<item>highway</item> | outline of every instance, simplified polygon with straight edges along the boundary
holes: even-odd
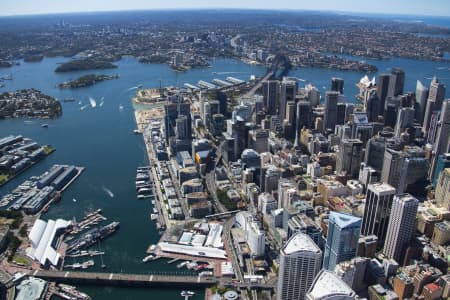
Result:
[[[217,189],[215,182],[214,169],[213,170],[206,174],[205,177],[206,184],[210,195],[212,196],[213,200],[213,204],[216,209],[216,213],[221,213],[229,211],[226,208],[219,200],[216,193]]]

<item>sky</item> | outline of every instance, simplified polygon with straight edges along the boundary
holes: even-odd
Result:
[[[94,0],[0,0],[0,15],[20,15],[54,13],[82,12],[105,11],[155,9],[186,9],[215,8],[242,8],[265,9],[286,9],[319,10],[353,12],[395,14],[419,15],[450,16],[450,1],[446,0],[326,0],[212,0]]]

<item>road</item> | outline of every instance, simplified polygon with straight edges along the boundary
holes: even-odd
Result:
[[[217,189],[215,182],[214,170],[211,171],[205,175],[205,179],[208,190],[213,199],[213,204],[216,209],[216,213],[221,213],[229,211],[226,208],[219,200],[216,193]]]

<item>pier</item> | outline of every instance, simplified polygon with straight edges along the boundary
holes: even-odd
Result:
[[[30,275],[50,281],[54,281],[59,283],[76,284],[87,284],[113,286],[136,287],[184,287],[207,288],[217,283],[216,279],[212,277],[188,276],[161,275],[145,274],[106,273],[84,272],[61,271],[37,270],[29,274]]]

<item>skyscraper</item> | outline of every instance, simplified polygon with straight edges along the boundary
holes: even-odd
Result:
[[[390,77],[389,81],[389,85],[388,96],[397,96],[403,94],[404,85],[405,79],[405,73],[402,69],[398,68],[392,68]]]
[[[333,77],[331,80],[331,89],[329,90],[339,92],[339,94],[343,95],[344,93],[344,80],[341,78]]]
[[[320,271],[321,265],[322,252],[320,249],[309,236],[303,233],[297,233],[288,240],[280,252],[280,264],[278,281],[277,298],[279,300],[303,300],[316,275]]]
[[[359,171],[361,160],[363,144],[359,139],[343,139],[341,142],[339,151],[337,155],[336,170],[338,174],[344,172],[350,177],[354,179],[358,178]]]
[[[398,194],[403,193],[405,187],[406,181],[407,165],[405,162],[405,156],[401,151],[397,151],[389,148],[386,148],[384,156],[383,166],[381,174],[381,181],[390,185],[396,188]]]
[[[311,127],[312,119],[312,114],[311,103],[307,101],[299,101],[297,104],[297,111],[296,109],[297,114],[296,121],[297,119],[297,124],[296,128],[297,128],[299,133],[303,127],[309,128]]]
[[[394,197],[386,238],[385,246],[383,251],[386,257],[395,259],[397,262],[401,263],[402,253],[407,245],[410,241],[415,230],[416,217],[419,201],[409,194],[402,194]]]
[[[277,105],[280,95],[280,82],[276,80],[268,80],[270,81],[263,82],[262,88],[262,92],[264,99],[264,103],[266,108],[269,115],[275,115],[276,113]]]
[[[327,91],[326,94],[325,106],[324,119],[324,131],[330,130],[334,130],[337,120],[337,105],[339,93],[335,91]]]
[[[432,161],[429,175],[430,179],[433,177],[434,171],[436,167],[437,160],[440,155],[446,153],[450,151],[450,98],[444,101],[442,107],[440,117],[438,124],[437,133],[434,145]]]
[[[366,202],[364,211],[364,215],[362,223],[361,233],[366,236],[373,235],[377,235],[379,242],[384,242],[388,225],[389,217],[393,199],[396,192],[395,188],[386,183],[376,183],[374,184],[369,184],[367,189],[366,198]]]
[[[429,92],[428,88],[422,84],[419,80],[417,80],[416,89],[416,94],[415,113],[415,117],[417,121],[421,124],[422,124],[424,118],[426,105],[427,100]]]
[[[297,80],[296,78],[288,77],[283,77],[283,79],[281,83],[280,100],[279,109],[279,116],[281,121],[283,121],[286,117],[286,107],[288,102],[293,101],[295,102],[296,92],[297,94],[298,86]]]
[[[365,103],[367,115],[370,122],[376,122],[380,111],[380,101],[378,96],[377,91],[374,87],[368,91],[368,97]]]
[[[422,131],[423,131],[425,135],[428,131],[430,124],[432,112],[441,109],[442,103],[445,97],[446,88],[444,84],[440,82],[437,77],[434,77],[430,85],[429,94],[426,105],[424,118],[423,121]]]
[[[436,189],[438,179],[441,171],[445,169],[446,168],[450,168],[450,153],[445,153],[438,156],[432,182],[433,185]]]
[[[384,154],[386,146],[386,139],[383,137],[376,136],[369,139],[369,140],[366,145],[365,160],[364,160],[366,164],[373,168],[379,173],[381,173],[383,165]]]
[[[399,109],[398,113],[397,120],[394,131],[395,131],[395,135],[398,139],[403,131],[403,129],[413,126],[415,110],[410,107],[407,107]]]
[[[390,78],[390,74],[382,74],[378,77],[377,92],[379,99],[379,113],[380,115],[384,115],[386,97],[388,96],[389,82]]]
[[[435,196],[437,205],[441,207],[443,207],[447,209],[450,209],[450,168],[446,168],[440,172],[437,184]]]
[[[325,247],[323,268],[329,270],[333,270],[338,263],[352,259],[356,254],[361,226],[361,218],[346,214],[332,211],[330,214],[327,235],[327,241]]]

